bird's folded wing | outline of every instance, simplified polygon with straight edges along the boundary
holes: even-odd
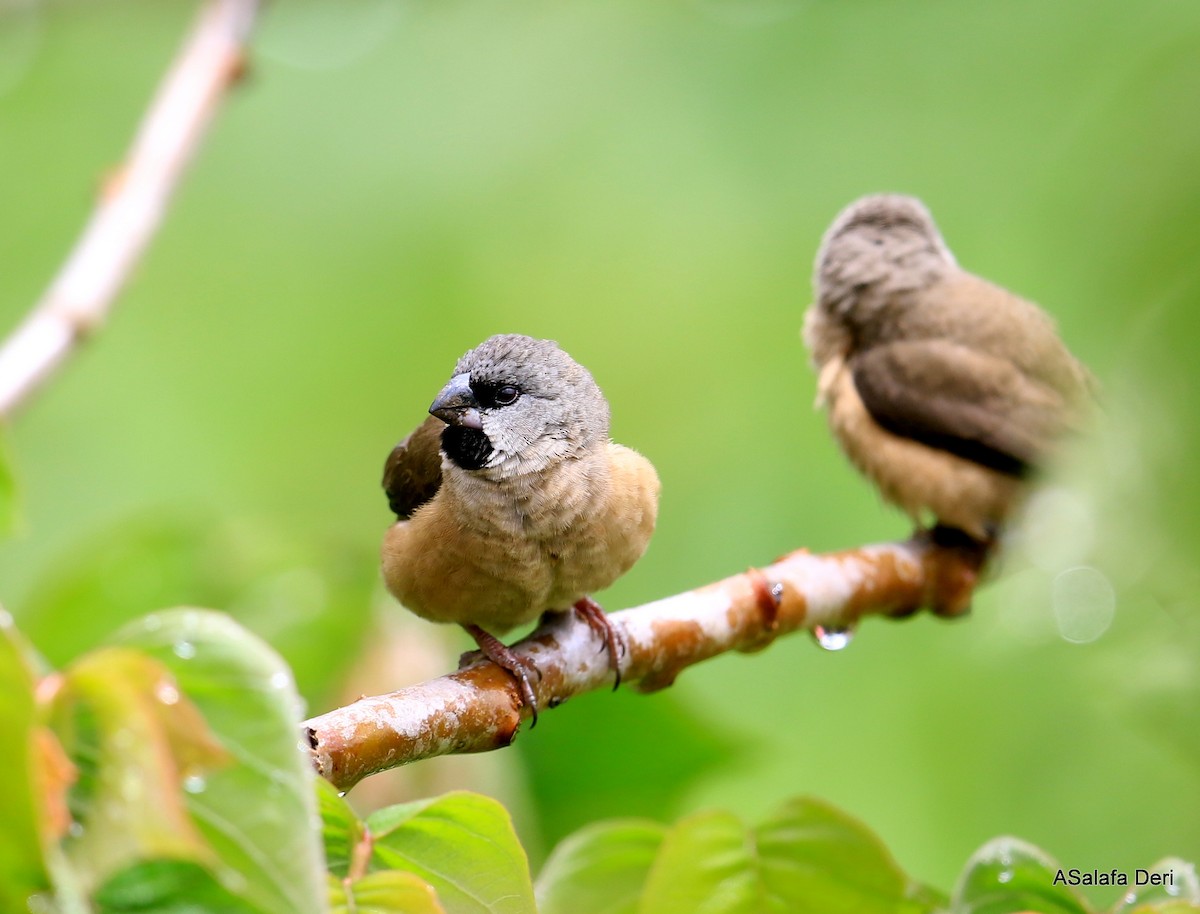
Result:
[[[407,519],[421,506],[433,498],[441,484],[440,437],[445,424],[431,415],[392,450],[385,464],[382,483],[391,509],[400,520]]]
[[[1063,429],[1067,407],[1060,393],[1026,375],[1010,361],[944,339],[900,341],[878,345],[855,354],[851,367],[856,388],[868,412],[885,429],[1011,475],[1024,475],[1046,452]]]

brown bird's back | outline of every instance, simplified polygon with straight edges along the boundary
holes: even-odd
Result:
[[[959,268],[922,204],[912,198],[886,195],[862,199],[844,210],[827,233],[816,263],[815,302],[806,316],[805,336],[819,371],[819,402],[828,405],[832,431],[853,463],[878,486],[882,494],[917,520],[928,510],[944,525],[958,528],[979,541],[989,541],[1023,492],[1021,479],[1045,460],[1063,434],[1080,426],[1091,385],[1090,376],[1063,345],[1050,318],[1034,304]]]

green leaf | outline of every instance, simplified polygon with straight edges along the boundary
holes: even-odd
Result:
[[[796,798],[756,830],[758,847],[771,882],[777,881],[787,898],[813,900],[826,912],[843,909],[861,911],[926,910],[937,895],[927,888],[911,881],[896,862],[880,839],[862,823],[831,805],[812,798]]]
[[[182,694],[194,703],[231,758],[229,764],[207,774],[185,779],[188,811],[214,855],[218,880],[235,894],[266,912],[301,914],[324,911],[323,861],[312,783],[316,778],[299,743],[300,705],[288,667],[270,647],[221,613],[183,608],[149,616],[118,634],[117,643],[141,648],[171,670]]]
[[[353,849],[362,840],[364,833],[363,825],[349,805],[329,782],[319,778],[315,781],[318,809],[322,823],[323,839],[327,870],[340,879],[348,874]]]
[[[667,836],[650,875],[639,911],[703,912],[713,914],[811,910],[826,912],[919,912],[931,909],[923,891],[911,884],[878,839],[856,820],[819,801],[803,798],[792,801],[756,830],[747,829],[732,813],[705,813],[682,821]]]
[[[1060,868],[1056,861],[1034,846],[1013,837],[1001,837],[988,842],[973,855],[961,876],[952,900],[952,911],[956,914],[1008,914],[1012,912],[1036,911],[1042,914],[1088,914],[1088,906],[1059,878]]]
[[[763,912],[778,910],[778,901],[768,901],[757,868],[751,836],[737,816],[724,812],[706,812],[681,820],[667,835],[650,876],[639,910],[643,912],[670,911],[685,914],[701,911],[725,914]]]
[[[392,870],[372,873],[349,884],[332,876],[328,877],[331,914],[446,914],[446,909],[442,907],[433,888],[413,873]]]
[[[80,762],[80,777],[70,796],[78,830],[65,843],[69,860],[86,885],[95,886],[120,869],[149,857],[171,857],[202,862],[213,859],[207,845],[189,817],[182,785],[185,776],[199,776],[227,762],[226,755],[213,738],[196,708],[182,695],[169,671],[157,660],[129,647],[104,648],[85,656],[63,674],[52,702],[52,718],[69,754]]]
[[[34,674],[27,663],[23,648],[7,614],[0,609],[0,731],[3,735],[5,749],[0,754],[0,807],[3,811],[3,821],[0,825],[0,910],[11,911],[25,910],[27,897],[50,887],[41,852],[43,842],[36,799],[42,793],[42,786],[34,776],[35,728]]]
[[[393,869],[411,872],[433,886],[447,914],[531,914],[535,909],[527,858],[518,840],[507,811],[494,799],[460,790],[436,798],[379,810],[368,818],[367,827],[374,840],[370,870]]]
[[[193,862],[178,860],[154,860],[139,863],[117,873],[95,892],[94,898],[99,914],[208,914],[213,911],[222,914],[261,914],[261,909],[254,907],[221,885],[207,869]]]
[[[652,821],[631,819],[602,822],[583,828],[559,844],[546,863],[536,883],[536,896],[540,914],[635,914],[650,869],[662,844],[667,828]]]
[[[381,870],[352,878],[348,876],[356,850],[361,854],[364,848],[373,848],[373,840],[367,829],[333,786],[318,778],[316,786],[327,859],[330,906],[334,914],[345,912],[391,914],[446,914],[433,887],[412,872],[397,870]],[[367,860],[359,860],[358,867],[370,865],[369,854]]]
[[[1163,859],[1146,870],[1138,870],[1138,874],[1146,874],[1145,882],[1149,883],[1152,876],[1157,875],[1165,877],[1161,885],[1136,885],[1137,875],[1133,876],[1134,884],[1113,909],[1113,914],[1148,914],[1153,911],[1159,914],[1178,914],[1200,911],[1200,881],[1195,866],[1179,858],[1172,857]]]

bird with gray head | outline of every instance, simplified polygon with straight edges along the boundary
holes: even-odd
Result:
[[[535,723],[538,705],[528,674],[537,672],[493,635],[531,621],[547,610],[575,610],[604,641],[616,684],[620,683],[621,638],[590,594],[611,584],[642,556],[655,526],[660,482],[651,463],[639,454],[609,441],[609,405],[590,373],[551,341],[516,335],[496,335],[465,354],[429,409],[431,416],[392,451],[385,465],[383,485],[397,520],[386,532],[382,550],[383,575],[390,592],[408,609],[427,620],[460,624],[471,634],[485,655],[513,675]]]
[[[1092,377],[1064,346],[1053,322],[1038,306],[958,267],[926,207],[912,196],[876,195],[857,200],[840,214],[824,236],[815,264],[815,301],[805,316],[804,336],[818,373],[818,404],[827,407],[831,429],[846,455],[878,488],[885,499],[906,511],[920,527],[928,514],[937,520],[936,534],[956,531],[988,547],[1026,490],[1028,475],[1046,461],[1066,432],[1079,428],[1091,402]]]

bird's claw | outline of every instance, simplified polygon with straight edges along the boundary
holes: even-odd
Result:
[[[492,635],[476,625],[464,625],[463,627],[475,640],[484,656],[509,673],[515,680],[524,706],[528,708],[530,713],[530,729],[537,725],[538,713],[538,705],[536,693],[530,681],[528,673],[533,672],[539,680],[543,677],[541,671],[531,659],[517,654]]]
[[[612,624],[610,619],[599,604],[589,597],[585,596],[574,604],[573,610],[597,635],[601,640],[601,647],[597,650],[608,650],[608,666],[614,674],[614,691],[619,688],[622,678],[620,661],[628,652],[628,646],[623,633]]]
[[[535,692],[525,670],[525,665],[521,664],[516,669],[504,667],[516,679],[523,703],[530,711],[530,729],[537,725],[538,713],[538,706]],[[531,668],[540,676],[540,672],[534,665],[530,664]]]

